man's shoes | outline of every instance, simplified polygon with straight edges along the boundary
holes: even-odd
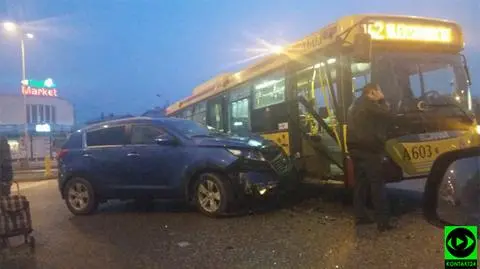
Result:
[[[391,230],[397,228],[397,225],[394,223],[390,221],[386,222],[377,224],[377,228],[379,232],[383,232]]]

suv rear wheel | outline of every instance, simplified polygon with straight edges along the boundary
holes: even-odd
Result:
[[[227,179],[221,175],[216,173],[205,173],[200,175],[199,179],[196,182],[194,188],[194,197],[195,203],[199,211],[208,216],[212,217],[216,217],[224,214],[228,211],[230,202],[232,198],[232,194],[231,187]]]
[[[68,181],[64,189],[64,195],[67,207],[74,215],[86,215],[90,214],[96,210],[98,206],[98,202],[95,196],[94,190],[90,183],[86,180],[80,177],[76,177]]]

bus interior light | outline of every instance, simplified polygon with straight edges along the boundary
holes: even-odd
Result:
[[[336,59],[334,58],[329,59],[327,60],[327,64],[332,64],[336,62]]]
[[[269,80],[255,86],[255,89],[261,89],[269,87],[278,83],[282,81],[283,80]]]

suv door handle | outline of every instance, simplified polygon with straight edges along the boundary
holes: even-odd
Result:
[[[140,156],[140,154],[133,152],[132,153],[128,153],[127,156],[131,157],[135,157]]]
[[[85,157],[91,157],[92,155],[86,152],[83,152],[82,156]]]

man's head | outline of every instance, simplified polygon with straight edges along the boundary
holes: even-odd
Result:
[[[382,91],[379,85],[374,83],[370,83],[366,85],[365,85],[363,89],[363,93],[362,94],[372,101],[378,101],[384,99],[384,96]]]

